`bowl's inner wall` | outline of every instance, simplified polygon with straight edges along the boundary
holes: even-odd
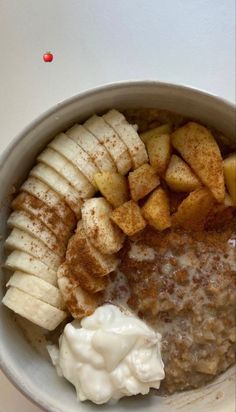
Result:
[[[120,84],[99,89],[71,99],[65,103],[59,105],[28,128],[5,154],[0,164],[0,180],[1,184],[0,201],[0,231],[1,239],[0,244],[1,262],[4,262],[3,245],[7,230],[6,225],[6,220],[9,213],[9,205],[13,188],[21,183],[34,163],[36,155],[40,152],[50,139],[74,123],[82,121],[94,113],[99,113],[111,108],[152,107],[174,111],[212,126],[221,131],[229,138],[235,138],[236,121],[234,108],[221,100],[197,91],[176,86],[159,84],[154,82],[139,82],[128,84]],[[72,386],[56,375],[54,368],[28,345],[15,323],[12,314],[1,304],[0,317],[0,363],[7,374],[17,385],[23,391],[35,401],[48,410],[66,412],[98,410],[91,403],[78,404]],[[234,410],[234,387],[232,379],[233,370],[218,378],[219,384],[214,383],[203,389],[172,396],[167,399],[158,399],[154,396],[122,401],[115,406],[102,406],[103,411],[134,411],[139,410],[156,411],[157,405],[160,412],[171,412],[179,409],[193,412],[198,411],[200,407],[205,411],[225,411],[229,412]],[[0,300],[4,292],[4,275],[1,270],[1,277]],[[224,394],[216,399],[219,391]]]

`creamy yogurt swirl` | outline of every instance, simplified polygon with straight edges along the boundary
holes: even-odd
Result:
[[[151,388],[159,388],[160,382],[164,377],[164,366],[161,356],[161,335],[155,331],[134,315],[111,304],[106,304],[96,309],[91,316],[84,318],[81,322],[77,321],[67,324],[60,339],[59,350],[54,363],[60,373],[75,386],[79,400],[84,401],[88,399],[97,404],[102,404],[111,400],[116,401],[122,397],[140,394],[147,394]]]

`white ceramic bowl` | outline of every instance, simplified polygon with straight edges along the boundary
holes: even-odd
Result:
[[[235,136],[236,123],[234,106],[219,98],[195,89],[150,81],[129,82],[131,81],[103,86],[78,95],[61,103],[30,124],[9,146],[0,159],[0,233],[3,238],[1,242],[1,260],[4,260],[3,242],[6,231],[6,221],[9,211],[9,195],[13,185],[20,184],[25,178],[34,161],[36,155],[56,133],[65,129],[76,121],[81,121],[93,114],[110,108],[143,107],[155,107],[171,110],[196,119],[211,125],[220,130],[228,137]],[[74,388],[63,379],[58,377],[53,367],[30,347],[15,323],[11,312],[1,305],[0,316],[0,362],[1,368],[18,389],[37,404],[47,411],[54,412],[90,412],[99,409],[90,403],[77,403]],[[123,400],[114,406],[102,406],[102,410],[116,412],[120,411],[171,412],[178,411],[193,412],[201,410],[205,412],[233,412],[235,405],[233,375],[233,367],[206,388],[193,391],[185,392],[165,398],[153,396],[131,398]],[[4,290],[4,276],[2,272],[1,277],[0,300]]]

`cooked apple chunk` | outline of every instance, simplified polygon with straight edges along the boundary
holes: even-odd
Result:
[[[154,169],[148,164],[144,164],[133,171],[129,173],[128,178],[131,195],[131,196],[134,201],[138,201],[138,200],[143,198],[144,197],[156,188],[160,183],[159,177],[157,175]]]
[[[224,161],[224,175],[227,188],[232,200],[234,206],[235,204],[236,206],[236,152],[227,157]]]
[[[235,205],[234,204],[231,196],[227,193],[225,194],[225,198],[223,202],[223,205],[227,207],[231,207]]]
[[[166,193],[162,188],[158,188],[151,194],[142,209],[143,216],[151,226],[160,231],[162,231],[171,226],[170,210],[169,201],[168,197]]]
[[[171,159],[166,172],[165,176],[165,180],[168,185],[173,191],[178,192],[190,192],[200,187],[201,185],[200,181],[187,164],[187,163],[183,161],[180,157],[176,155],[172,155]]]
[[[165,171],[168,165],[171,155],[171,150],[170,135],[168,134],[160,134],[162,135],[155,136],[148,140],[147,143],[147,150],[151,166],[152,166],[157,173],[158,175],[162,175]]]
[[[146,224],[145,220],[143,218],[140,207],[132,200],[130,200],[114,210],[113,211],[110,216],[113,221],[119,226],[126,235],[131,236],[137,233],[145,228]]]
[[[181,155],[200,179],[209,189],[218,202],[222,202],[225,196],[224,178],[223,171],[223,163],[220,151],[216,141],[210,131],[206,128],[194,122],[190,122],[185,125],[174,132],[171,137],[172,143],[174,147]]]
[[[144,143],[146,144],[148,140],[149,140],[154,137],[161,136],[159,135],[167,134],[171,133],[171,128],[170,124],[165,124],[160,126],[149,130],[140,134],[140,136]]]
[[[104,172],[93,175],[98,188],[101,193],[106,199],[113,207],[117,207],[121,205],[129,199],[128,187],[127,178],[118,173],[114,172]]]
[[[172,225],[186,229],[195,230],[203,230],[207,216],[212,208],[214,203],[214,199],[211,193],[207,188],[201,188],[192,192],[182,201],[177,210],[172,216]]]

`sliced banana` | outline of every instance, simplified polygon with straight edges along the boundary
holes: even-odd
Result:
[[[14,287],[10,287],[7,292],[2,301],[4,305],[11,309],[16,313],[22,316],[32,322],[48,330],[53,330],[67,317],[67,313],[44,302]]]
[[[78,192],[61,176],[51,168],[41,163],[39,163],[30,171],[30,175],[35,177],[41,180],[47,184],[61,196],[75,214],[78,219],[81,213],[82,200],[79,196]]]
[[[94,188],[88,180],[80,171],[77,167],[76,167],[63,156],[58,152],[57,152],[51,148],[47,148],[38,156],[37,160],[45,164],[55,170],[59,174],[63,177],[75,188],[81,198],[89,198],[93,196],[95,192]]]
[[[8,256],[5,265],[6,268],[13,271],[20,271],[34,275],[40,278],[53,285],[57,285],[56,271],[53,270],[39,260],[24,252],[19,251],[15,250]]]
[[[97,138],[84,127],[80,125],[76,124],[73,127],[66,131],[66,134],[80,146],[91,158],[100,171],[116,171],[116,166],[108,152],[106,148],[101,144]]]
[[[75,264],[79,261],[80,265],[93,276],[104,276],[115,270],[117,266],[118,262],[116,255],[105,255],[99,252],[91,243],[85,233],[83,226],[82,220],[78,223],[76,232],[73,239],[73,247],[68,246],[66,254],[66,260],[70,265]]]
[[[69,276],[67,266],[64,264],[62,264],[59,269],[57,273],[58,285],[64,300],[67,308],[73,317],[79,319],[92,314],[100,302],[100,296],[97,294],[90,294],[80,287],[79,281]]]
[[[74,284],[76,282],[78,286],[89,293],[93,294],[101,291],[104,290],[107,284],[107,278],[105,277],[97,277],[93,276],[84,269],[79,263],[76,266],[68,264],[65,261],[63,266],[68,268],[67,272],[67,276],[73,283]]]
[[[60,290],[56,287],[41,279],[37,277],[20,271],[16,271],[11,277],[6,285],[7,287],[11,286],[15,287],[32,296],[59,309],[65,309],[65,304],[62,297]]]
[[[65,251],[65,245],[59,242],[55,235],[43,224],[36,218],[27,213],[23,211],[15,211],[11,213],[11,214],[7,222],[10,227],[14,227],[26,232],[40,240],[50,249],[60,256],[60,257],[64,255]]]
[[[65,157],[79,169],[94,187],[96,190],[96,184],[93,177],[95,173],[99,173],[99,170],[93,162],[89,155],[77,144],[64,133],[61,133],[49,143],[49,146],[61,154]]]
[[[28,234],[27,232],[14,228],[8,237],[5,242],[5,248],[13,250],[19,250],[27,253],[33,256],[38,259],[44,263],[50,268],[56,271],[61,263],[61,258],[51,250],[40,240]]]
[[[130,155],[126,146],[112,127],[109,126],[101,116],[94,115],[84,123],[84,127],[94,135],[105,147],[110,154],[114,161],[116,165],[118,172],[123,175],[127,174],[132,167],[132,163]]]
[[[78,280],[80,286],[86,291],[93,294],[101,291],[105,289],[107,284],[107,278],[105,277],[97,277],[93,276],[88,272],[79,264],[74,268],[73,273],[75,281],[76,280]]]
[[[127,147],[133,162],[133,168],[135,169],[143,164],[148,162],[148,158],[145,146],[135,129],[132,125],[128,123],[124,115],[114,109],[103,115],[103,119],[113,128],[125,144]]]
[[[123,232],[111,221],[110,216],[112,209],[111,205],[107,202],[105,198],[99,197],[101,198],[94,198],[86,200],[81,210],[82,214],[83,227],[86,235],[95,248],[97,248],[101,253],[108,254],[112,254],[118,252],[121,248],[125,237]]]
[[[82,266],[80,262],[81,259],[80,254],[78,251],[77,236],[73,235],[69,241],[67,251],[67,255],[65,263],[68,270],[67,271],[68,276],[74,278],[78,282],[80,287],[87,291],[91,293],[95,293],[105,289],[107,282],[107,278],[102,277],[98,277],[93,273],[87,270],[86,267]]]
[[[74,214],[69,207],[59,195],[46,184],[40,180],[33,177],[29,177],[23,184],[20,189],[30,194],[43,202],[56,213],[65,225],[69,227],[69,229],[73,229],[76,223],[76,219]]]
[[[60,241],[67,244],[69,238],[70,238],[72,231],[70,227],[64,223],[61,219],[52,208],[48,207],[44,202],[32,195],[25,192],[21,192],[13,201],[11,205],[14,210],[22,210],[40,220],[58,239]]]

